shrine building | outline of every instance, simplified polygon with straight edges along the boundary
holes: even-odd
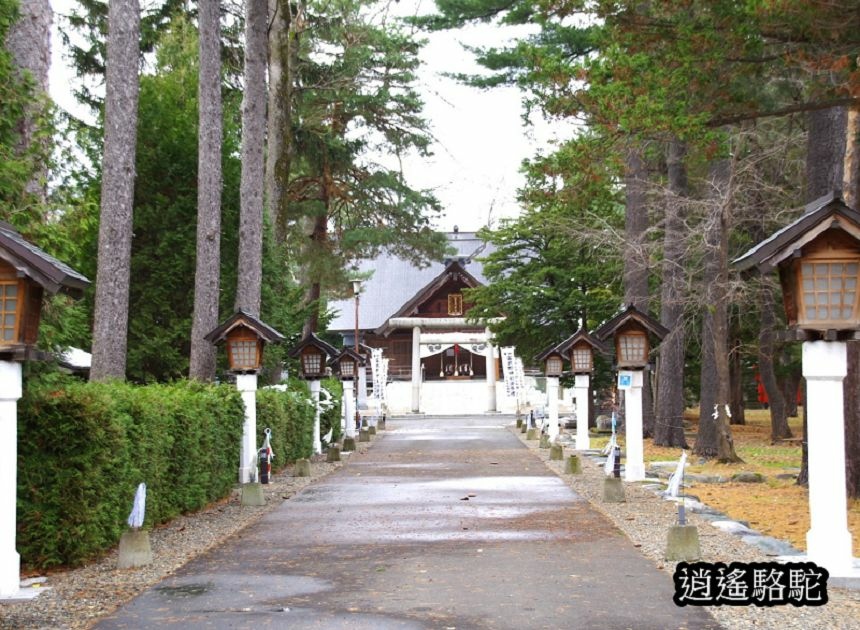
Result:
[[[515,401],[507,400],[501,381],[499,354],[485,321],[468,322],[466,316],[471,306],[463,290],[487,284],[479,258],[492,251],[492,246],[480,240],[474,232],[460,232],[456,229],[447,234],[448,243],[455,252],[439,262],[420,268],[407,261],[385,253],[374,259],[361,261],[358,266],[359,273],[372,272],[371,278],[363,282],[359,296],[358,317],[359,342],[367,346],[382,349],[389,362],[388,407],[394,413],[494,413],[515,406]],[[345,345],[353,346],[356,326],[355,299],[344,299],[332,303],[331,308],[336,314],[327,329],[342,334]]]

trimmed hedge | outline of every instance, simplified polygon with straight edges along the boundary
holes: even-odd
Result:
[[[207,385],[192,381],[138,386],[125,383],[89,383],[54,373],[28,379],[18,414],[18,488],[17,547],[26,565],[35,568],[81,564],[116,545],[124,529],[138,483],[148,484],[145,525],[147,529],[227,496],[236,484],[244,411],[240,393],[231,385]],[[270,426],[277,470],[296,459],[311,456],[314,413],[307,385],[295,380],[287,392],[263,389],[257,392],[257,443],[261,444],[263,428]],[[336,402],[322,418],[324,434],[333,420],[339,435],[340,393],[339,382],[326,383]]]
[[[236,483],[238,452],[244,413],[241,397],[234,387],[205,385],[186,381],[168,385],[135,386],[124,383],[88,383],[52,375],[29,382],[19,407],[17,547],[26,565],[43,568],[58,565],[78,565],[115,545],[124,529],[138,482],[147,483],[146,528],[166,521],[181,513],[198,509],[228,494]]]

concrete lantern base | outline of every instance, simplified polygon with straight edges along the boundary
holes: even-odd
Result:
[[[369,426],[368,429],[369,434],[372,435],[376,435],[377,433],[377,428],[374,426]]]
[[[335,446],[330,446],[327,451],[327,457],[326,461],[329,463],[341,461],[340,453],[340,449]]]
[[[117,564],[117,568],[121,569],[134,568],[151,564],[153,559],[150,541],[149,531],[145,530],[128,530],[122,534],[119,545],[119,555]]]
[[[386,421],[384,416],[378,420],[377,426],[378,430],[386,430]]]
[[[536,428],[531,428],[527,430],[526,439],[529,440],[533,440],[538,439],[538,433]]]
[[[563,461],[563,446],[559,444],[552,444],[550,450],[549,459],[555,461]]]
[[[612,503],[619,502],[626,502],[626,498],[621,478],[611,477],[607,477],[604,479],[603,492],[603,502]]]
[[[343,452],[350,452],[356,450],[356,443],[354,437],[344,437],[341,450]]]
[[[523,435],[524,434],[527,432],[528,428],[526,424],[525,423],[521,423],[523,424],[520,427],[520,431]]]
[[[582,471],[581,462],[577,455],[570,455],[566,461],[565,468],[565,474],[581,474]]]
[[[309,459],[303,459],[296,460],[294,470],[294,477],[311,477],[311,467]]]
[[[247,483],[241,485],[241,505],[246,506],[261,506],[265,505],[265,496],[264,496],[262,484],[254,482],[256,483]]]
[[[371,440],[370,433],[368,429],[367,429],[362,428],[359,432],[359,442],[370,442]]]
[[[701,559],[701,552],[697,527],[693,525],[676,525],[671,527],[668,532],[665,559],[669,561],[693,561]]]
[[[516,426],[517,428],[521,428],[523,424],[523,419],[519,417],[517,418],[516,419]]]
[[[541,434],[539,448],[543,449],[547,449],[550,448],[550,436],[547,434],[543,434],[542,436]]]

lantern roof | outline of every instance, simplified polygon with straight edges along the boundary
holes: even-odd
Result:
[[[555,348],[562,354],[566,354],[576,345],[581,342],[585,342],[592,347],[593,351],[603,354],[607,354],[609,350],[605,344],[584,329],[581,328]]]
[[[224,341],[229,333],[238,327],[245,327],[251,330],[264,341],[268,343],[274,343],[283,341],[284,337],[281,333],[263,322],[258,318],[240,309],[224,322],[205,336],[206,340],[216,344]]]
[[[0,258],[10,264],[19,272],[52,294],[63,292],[75,298],[82,298],[83,290],[91,283],[86,277],[23,238],[10,224],[0,221]]]
[[[594,331],[594,335],[599,339],[604,341],[615,334],[619,329],[632,322],[638,323],[661,341],[670,331],[653,318],[639,310],[630,304],[621,312],[606,322]]]
[[[290,357],[298,357],[305,348],[309,346],[313,346],[319,349],[330,358],[338,355],[339,351],[334,346],[323,340],[314,333],[311,333],[306,336],[296,345],[290,349],[289,354]]]
[[[342,351],[328,361],[331,365],[339,362],[345,358],[350,358],[355,361],[360,365],[363,365],[367,362],[364,356],[355,352],[353,348],[345,347]]]
[[[552,346],[546,349],[537,356],[536,359],[538,361],[545,361],[554,354],[556,354],[563,357],[562,353],[557,345],[556,346]]]
[[[732,265],[741,272],[756,268],[763,273],[770,272],[782,262],[790,258],[802,248],[829,229],[838,229],[846,232],[860,241],[860,213],[845,204],[840,191],[834,191],[808,204],[802,216],[751,248],[741,256],[732,261]]]

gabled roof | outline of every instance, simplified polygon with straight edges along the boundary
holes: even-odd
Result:
[[[476,278],[466,271],[460,261],[456,260],[448,263],[442,272],[421,289],[395,312],[389,315],[383,324],[376,329],[376,334],[383,334],[387,328],[389,319],[397,317],[406,317],[416,314],[420,306],[447,283],[460,281],[471,289],[482,285]]]
[[[10,224],[0,221],[0,257],[51,294],[62,292],[79,299],[83,294],[83,289],[91,283],[87,278],[73,269],[24,239]]]
[[[344,357],[348,357],[354,360],[360,365],[365,365],[366,361],[364,356],[355,352],[353,348],[346,347],[335,356],[331,357],[328,362],[331,366],[338,362]]]
[[[536,361],[544,361],[554,354],[557,354],[563,358],[563,354],[559,350],[557,345],[548,348],[535,357]]]
[[[624,310],[598,328],[594,333],[597,338],[604,341],[613,335],[619,328],[632,321],[638,322],[659,339],[663,339],[669,332],[663,325],[645,313],[641,312],[631,304]]]
[[[310,345],[315,345],[324,351],[329,358],[339,355],[339,351],[333,346],[320,338],[315,333],[311,333],[302,339],[297,345],[290,349],[289,356],[294,358],[299,356],[304,348]]]
[[[860,239],[860,213],[848,207],[842,199],[840,192],[834,191],[808,204],[802,216],[773,234],[750,249],[731,263],[738,271],[745,271],[755,267],[764,273],[773,270],[779,262],[787,258],[827,229],[836,228],[851,233]]]
[[[438,277],[452,261],[457,261],[479,285],[484,285],[488,282],[483,272],[483,266],[477,258],[488,255],[494,249],[492,245],[484,242],[473,232],[447,232],[448,245],[455,251],[447,259],[433,262],[428,266],[420,268],[408,261],[387,253],[372,259],[360,260],[357,265],[357,273],[370,275],[369,279],[363,282],[359,302],[359,325],[361,330],[375,330],[384,325],[393,314],[397,312],[420,291]],[[331,301],[330,308],[336,314],[327,328],[332,331],[347,332],[354,330],[355,303],[353,298]]]
[[[224,322],[203,338],[212,343],[220,343],[225,339],[229,332],[239,326],[243,326],[251,329],[261,338],[268,343],[275,343],[283,340],[284,336],[276,330],[255,317],[240,309]]]
[[[581,328],[555,348],[563,355],[567,354],[574,346],[582,340],[591,346],[593,350],[602,354],[607,354],[610,350],[603,342],[585,330]]]

